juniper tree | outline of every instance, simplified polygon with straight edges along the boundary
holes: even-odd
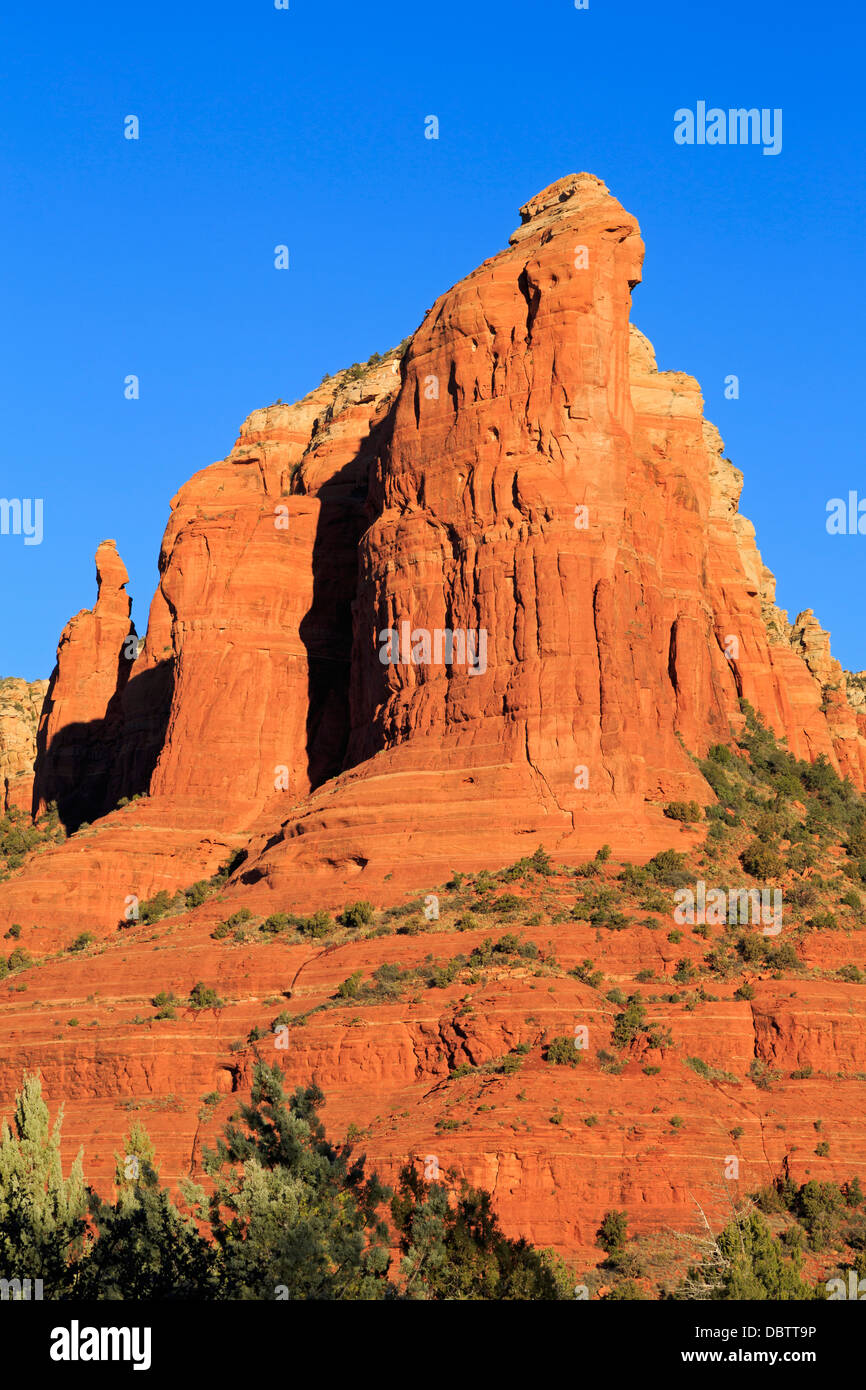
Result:
[[[4,1278],[42,1278],[45,1298],[60,1298],[74,1291],[80,1266],[87,1249],[87,1194],[83,1178],[81,1150],[64,1178],[60,1147],[63,1111],[62,1106],[52,1129],[39,1075],[29,1074],[24,1079],[22,1090],[16,1095],[13,1125],[5,1121],[0,1129],[0,1276]]]
[[[129,1299],[204,1299],[215,1296],[217,1289],[218,1251],[200,1231],[190,1213],[181,1211],[160,1183],[152,1143],[144,1127],[136,1124],[125,1139],[123,1154],[115,1154],[115,1202],[108,1203],[94,1193],[90,1193],[90,1212],[98,1236],[81,1271],[78,1289],[79,1296],[110,1300]]]
[[[349,1145],[336,1146],[327,1139],[317,1111],[325,1099],[316,1085],[298,1089],[287,1101],[279,1068],[256,1065],[250,1105],[242,1105],[238,1123],[229,1124],[215,1151],[206,1154],[205,1167],[216,1183],[209,1205],[211,1227],[221,1256],[221,1296],[233,1299],[378,1299],[387,1295],[388,1233],[379,1208],[390,1194],[374,1176],[367,1177],[364,1158],[354,1159]]]
[[[509,1239],[500,1229],[489,1192],[473,1188],[464,1182],[453,1199],[443,1184],[426,1182],[410,1164],[401,1171],[398,1190],[391,1202],[391,1214],[399,1236],[401,1259],[398,1297],[422,1300],[558,1300],[571,1296],[571,1280],[567,1278],[564,1266],[547,1252],[535,1249],[525,1239]]]
[[[674,1294],[674,1298],[715,1301],[760,1300],[784,1301],[813,1299],[822,1295],[802,1275],[799,1253],[795,1248],[790,1257],[758,1212],[740,1211],[717,1236],[710,1234],[704,1242],[704,1254],[700,1264],[691,1267]]]

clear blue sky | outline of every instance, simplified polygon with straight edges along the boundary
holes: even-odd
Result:
[[[656,345],[660,366],[697,375],[733,461],[747,474],[743,502],[786,609],[815,608],[845,666],[866,668],[866,639],[861,624],[866,537],[826,535],[826,501],[856,488],[866,498],[862,417],[864,342],[863,16],[860,1],[729,0],[723,5],[650,0],[592,0],[586,12],[566,0],[435,0],[293,0],[287,13],[266,0],[78,4],[8,0],[0,19],[0,315],[0,497],[43,497],[45,538],[39,547],[0,535],[0,675],[47,676],[64,621],[94,600],[93,554],[100,539],[114,537],[130,571],[134,618],[144,632],[169,499],[189,475],[229,451],[243,417],[261,404],[298,398],[329,372],[391,346],[414,329],[437,295],[508,241],[520,203],[559,176],[584,169],[599,175],[640,221],[648,249],[633,318]],[[775,158],[754,147],[677,146],[673,111],[698,102],[783,109],[783,149]],[[122,381],[131,372],[141,377],[141,399],[125,401]],[[290,246],[291,270],[273,270],[273,247]],[[123,139],[123,117],[140,117],[140,141]],[[724,377],[740,376],[740,400],[724,400]],[[440,119],[440,140],[424,139],[424,117]]]

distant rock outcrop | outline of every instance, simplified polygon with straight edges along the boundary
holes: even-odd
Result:
[[[47,679],[30,682],[15,678],[0,679],[0,813],[13,808],[29,814],[32,808],[33,780],[37,728],[48,684]]]
[[[101,543],[96,554],[97,600],[93,610],[82,610],[68,622],[61,636],[38,733],[38,753],[34,792],[36,813],[41,813],[50,802],[56,802],[62,820],[72,829],[105,813],[111,754],[106,724],[109,707],[127,681],[132,662],[137,652],[137,639],[130,619],[131,601],[125,590],[129,577],[112,539]]]

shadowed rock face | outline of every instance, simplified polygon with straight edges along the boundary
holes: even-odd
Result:
[[[34,782],[34,810],[39,815],[50,802],[56,802],[62,821],[70,830],[105,813],[107,784],[111,759],[106,725],[109,706],[128,679],[133,648],[126,643],[135,630],[130,620],[131,601],[125,590],[129,576],[112,540],[101,543],[96,554],[97,600],[93,610],[82,610],[65,626],[58,645],[57,663],[49,684],[37,738],[38,751]]]
[[[48,685],[39,725],[33,791],[33,814],[40,815],[49,803],[56,802],[62,822],[70,830],[108,814],[122,797],[146,793],[153,767],[164,740],[171,690],[172,663],[169,631],[160,621],[166,606],[159,592],[153,603],[147,642],[140,644],[130,617],[131,601],[126,591],[129,576],[112,540],[101,543],[96,554],[97,600],[93,610],[82,610],[65,627],[58,646],[57,664]],[[152,655],[155,642],[164,644],[158,656]]]

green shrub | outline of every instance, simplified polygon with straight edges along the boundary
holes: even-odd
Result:
[[[327,935],[334,930],[336,925],[332,916],[323,910],[319,910],[308,918],[302,918],[298,924],[298,930],[301,935],[313,939],[319,939]]]
[[[760,1089],[769,1091],[772,1087],[772,1083],[779,1079],[779,1073],[771,1070],[767,1063],[757,1058],[753,1058],[749,1071],[749,1076],[755,1086]]]
[[[575,1039],[564,1036],[558,1036],[550,1041],[547,1045],[544,1052],[544,1060],[553,1065],[577,1066],[580,1060],[579,1051],[575,1045]]]
[[[147,924],[155,922],[167,915],[173,908],[173,898],[167,891],[162,890],[153,897],[139,904],[138,910],[139,914],[138,920],[142,923]]]
[[[629,996],[625,1009],[616,1016],[612,1033],[612,1042],[616,1047],[621,1049],[627,1047],[640,1032],[646,1031],[646,1013],[642,998],[636,993]]]
[[[367,901],[359,901],[345,908],[339,917],[340,924],[351,929],[359,929],[370,924],[373,920],[374,912],[372,904]]]
[[[788,901],[795,907],[804,908],[810,907],[815,903],[817,896],[815,888],[809,883],[804,882],[792,886],[787,892]]]
[[[835,915],[831,911],[827,911],[816,914],[810,918],[807,925],[812,928],[827,930],[834,930],[838,929],[838,921]]]
[[[455,924],[458,931],[466,931],[478,929],[481,925],[479,918],[472,911],[467,911],[462,914]]]
[[[852,828],[846,842],[847,853],[854,858],[861,858],[866,856],[866,816],[856,822]]]
[[[442,965],[434,965],[430,967],[427,982],[429,988],[447,988],[455,979],[466,962],[464,957],[459,956]]]
[[[540,844],[533,853],[530,859],[530,863],[533,870],[537,873],[543,876],[549,876],[553,871],[552,863],[550,857]]]
[[[583,960],[581,964],[573,968],[569,973],[572,976],[593,989],[598,989],[604,981],[604,973],[594,969],[594,962],[588,958]]]
[[[201,1009],[222,1007],[224,1002],[217,994],[216,990],[211,987],[207,987],[200,981],[195,983],[190,991],[188,1003],[192,1009]]]
[[[537,945],[533,942],[526,942],[513,933],[506,933],[498,939],[493,948],[495,953],[507,955],[516,955],[523,958],[538,959],[539,951]]]
[[[815,1289],[802,1278],[797,1251],[789,1258],[783,1246],[757,1212],[739,1212],[712,1243],[712,1248],[697,1267],[689,1268],[685,1279],[673,1295],[679,1299],[703,1298],[715,1301],[782,1300],[801,1300],[815,1298]]]
[[[656,883],[669,887],[680,887],[689,882],[690,876],[686,869],[686,856],[671,849],[661,852],[648,861],[645,867],[648,874]]]
[[[613,1209],[606,1212],[596,1233],[596,1244],[609,1255],[615,1254],[625,1248],[628,1238],[627,1222],[628,1222],[627,1212]]]
[[[338,985],[336,993],[338,998],[354,998],[358,996],[363,976],[361,970],[357,970]]]
[[[847,1205],[844,1193],[834,1183],[820,1183],[813,1179],[804,1184],[796,1193],[791,1202],[791,1208],[807,1232],[811,1249],[820,1250],[835,1242],[840,1232],[841,1222]]]
[[[752,839],[741,853],[739,857],[744,870],[753,877],[764,880],[771,879],[778,877],[783,873],[784,867],[774,847],[757,839]]]
[[[192,909],[201,905],[210,896],[211,890],[211,884],[206,880],[200,880],[190,886],[184,893],[185,902],[187,907]]]
[[[523,1057],[519,1054],[515,1052],[506,1055],[495,1065],[495,1072],[502,1074],[512,1074],[519,1070],[522,1065]]]
[[[265,934],[274,935],[283,934],[289,931],[292,925],[292,918],[287,914],[283,912],[272,914],[260,925],[260,931]],[[224,924],[228,928],[228,924]]]
[[[173,992],[160,991],[157,995],[152,998],[151,1002],[154,1007],[160,1008],[172,1005],[179,1002]]]
[[[599,861],[594,859],[575,867],[574,872],[574,877],[585,878],[593,878],[601,876],[601,869]]]

